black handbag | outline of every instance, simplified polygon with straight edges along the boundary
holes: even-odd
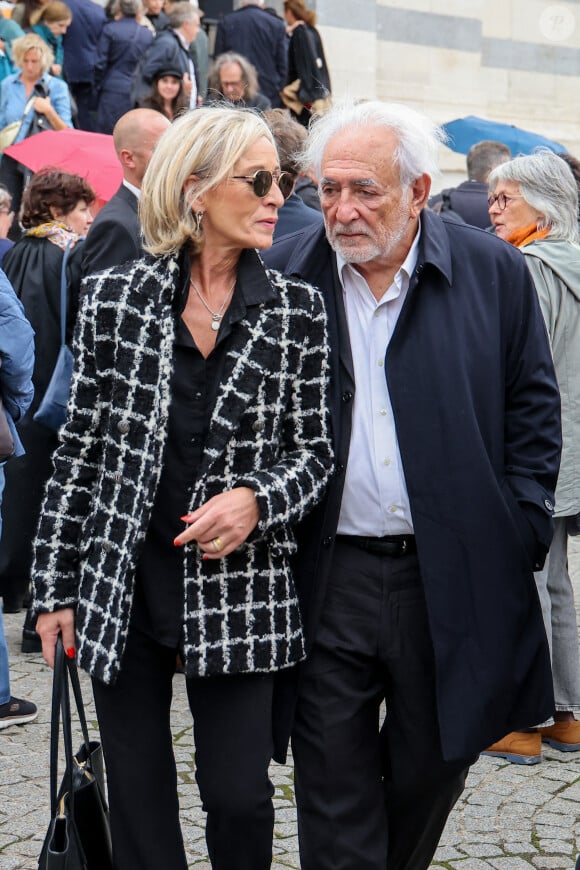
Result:
[[[32,418],[56,433],[66,420],[66,415],[73,369],[73,355],[66,343],[67,282],[66,277],[66,266],[71,247],[70,242],[64,253],[61,267],[60,310],[61,345],[53,373],[43,397]]]
[[[105,790],[102,751],[100,743],[89,739],[76,662],[65,656],[60,636],[56,644],[53,684],[51,722],[50,767],[51,820],[39,859],[38,870],[112,870],[112,852]],[[72,750],[69,679],[72,686],[84,742],[75,755]],[[59,740],[61,722],[66,765],[60,788],[57,792]]]

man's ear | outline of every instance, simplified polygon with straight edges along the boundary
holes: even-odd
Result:
[[[431,179],[429,175],[425,173],[413,181],[411,185],[411,200],[410,204],[411,210],[412,217],[418,217],[420,213],[427,203],[429,196],[431,185]]]
[[[118,157],[122,165],[132,169],[136,169],[133,152],[129,149],[121,149],[118,155]]]

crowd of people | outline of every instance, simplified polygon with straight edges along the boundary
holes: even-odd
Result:
[[[41,4],[23,0],[19,18],[30,31],[12,43],[21,69],[0,83],[0,106],[37,100],[49,122],[74,123],[55,109],[59,86],[76,90],[76,118],[106,119],[124,177],[119,190],[94,218],[95,193],[83,178],[50,167],[20,181],[21,207],[0,187],[0,232],[18,224],[20,238],[6,242],[0,284],[0,390],[15,449],[1,472],[4,532],[0,545],[0,590],[6,610],[27,606],[22,648],[36,647],[52,665],[57,637],[90,675],[106,763],[115,870],[186,870],[169,717],[174,674],[183,672],[196,742],[196,777],[206,815],[207,850],[213,870],[267,870],[271,867],[274,812],[268,768],[272,758],[282,761],[292,740],[302,870],[427,870],[471,765],[482,752],[524,765],[542,762],[542,741],[563,752],[580,750],[580,658],[566,543],[580,513],[577,350],[580,340],[580,256],[575,161],[547,151],[513,157],[500,142],[479,142],[467,156],[468,181],[430,197],[444,132],[426,116],[405,106],[372,101],[330,103],[330,83],[314,18],[301,0],[285,0],[286,24],[255,2],[223,17],[206,83],[193,47],[201,31],[197,4],[152,2],[145,22],[135,0],[117,0],[95,43],[97,92],[111,97],[91,105],[82,76],[67,79],[67,41],[84,1]],[[61,344],[61,322],[75,360],[66,422],[57,434],[35,419]],[[0,628],[0,728],[36,717],[35,704],[11,696],[5,641]],[[311,80],[303,61],[318,57]],[[39,81],[55,95],[33,95]]]

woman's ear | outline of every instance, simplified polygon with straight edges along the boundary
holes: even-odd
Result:
[[[190,207],[195,211],[204,211],[203,196],[196,196],[195,189],[196,182],[199,181],[199,176],[195,175],[190,175],[184,184],[183,189],[184,195]]]
[[[63,212],[56,206],[50,205],[49,208],[50,213],[53,220],[58,220],[63,217],[64,212]]]

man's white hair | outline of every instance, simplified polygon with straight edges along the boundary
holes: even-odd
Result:
[[[377,101],[363,101],[343,100],[336,103],[329,111],[312,122],[307,142],[300,162],[305,171],[312,168],[317,178],[322,175],[322,162],[325,150],[333,137],[348,128],[382,128],[395,134],[399,143],[394,154],[399,170],[401,183],[405,188],[424,173],[432,178],[439,173],[438,160],[439,145],[447,140],[443,130],[426,116],[404,105]]]

